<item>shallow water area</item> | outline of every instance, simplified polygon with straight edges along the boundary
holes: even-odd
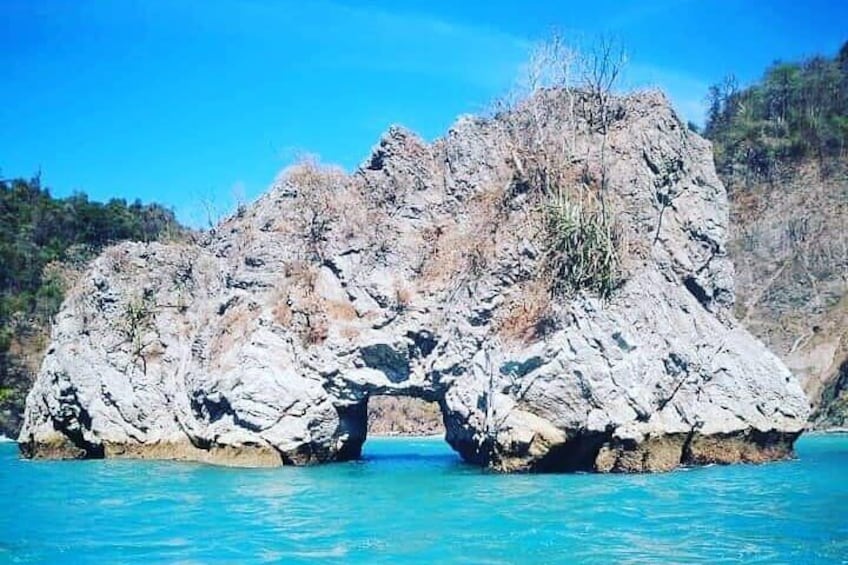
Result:
[[[114,562],[257,563],[327,561],[356,562],[413,562],[484,561],[490,563],[533,562],[845,562],[848,552],[848,434],[802,436],[797,446],[799,460],[762,465],[713,466],[655,475],[496,475],[462,463],[440,438],[369,438],[361,461],[307,468],[235,469],[183,463],[116,460],[69,462],[20,461],[15,444],[0,444],[0,562],[103,563]]]

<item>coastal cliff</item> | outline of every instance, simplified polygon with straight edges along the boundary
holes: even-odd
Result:
[[[819,429],[848,428],[848,169],[844,158],[833,158],[824,167],[813,159],[785,166],[776,179],[746,182],[737,175],[727,175],[726,183],[731,191],[731,230],[728,248],[735,265],[738,298],[736,312],[743,324],[781,358],[799,379],[814,407],[811,424]]]
[[[777,61],[765,69],[761,78],[741,88],[732,75],[710,87],[704,135],[713,142],[716,169],[727,190],[732,208],[728,252],[736,267],[737,318],[783,360],[799,378],[814,410],[810,424],[821,429],[839,429],[848,426],[848,151],[848,43],[844,43],[834,55],[814,55],[797,61]]]
[[[772,460],[788,457],[808,417],[808,401],[787,367],[733,319],[733,267],[727,256],[728,200],[713,164],[710,144],[683,126],[663,95],[651,92],[605,99],[574,91],[546,90],[509,110],[487,118],[462,117],[443,138],[429,144],[402,128],[391,128],[353,175],[308,160],[285,170],[264,196],[221,223],[198,244],[122,244],[105,250],[68,295],[54,325],[51,342],[27,404],[20,444],[23,455],[38,458],[130,457],[180,459],[249,466],[343,461],[358,457],[367,432],[369,398],[382,395],[414,397],[439,403],[448,443],[468,461],[498,470],[634,472],[669,470],[680,465]]]

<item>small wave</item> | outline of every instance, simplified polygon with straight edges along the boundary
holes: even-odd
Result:
[[[4,435],[0,434],[0,443],[15,443],[16,441],[15,439],[9,438]]]

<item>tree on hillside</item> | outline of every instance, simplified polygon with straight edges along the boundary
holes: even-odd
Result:
[[[831,160],[844,157],[848,148],[848,41],[834,58],[815,56],[800,62],[776,62],[768,68],[760,81],[741,90],[732,77],[710,87],[707,96],[708,111],[704,135],[714,141],[717,168],[724,174],[742,175],[749,180],[763,179],[773,180],[783,167],[805,159],[816,159],[826,174]]]

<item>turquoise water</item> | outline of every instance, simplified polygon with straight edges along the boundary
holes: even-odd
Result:
[[[258,563],[322,561],[355,562],[598,562],[702,562],[787,563],[848,562],[848,436],[806,436],[798,443],[799,460],[760,466],[709,467],[656,475],[493,475],[463,464],[441,440],[369,439],[361,462],[307,468],[240,470],[191,464],[131,461],[37,462],[19,461],[14,444],[0,444],[0,562],[101,563]]]

